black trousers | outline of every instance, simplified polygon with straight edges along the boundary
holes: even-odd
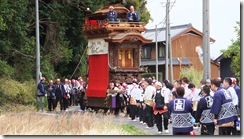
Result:
[[[69,106],[74,106],[74,94],[70,93],[70,101]]]
[[[139,110],[139,120],[145,122],[146,122],[145,117],[145,110],[141,104],[140,103]]]
[[[132,120],[134,120],[136,117],[137,106],[135,105],[130,105],[130,115]]]
[[[201,129],[201,135],[214,135],[215,125],[210,125],[202,124]]]
[[[60,110],[66,110],[65,104],[64,101],[65,100],[67,99],[61,98],[56,98],[55,109],[57,106],[59,102],[60,106]],[[65,101],[65,102],[66,102],[67,101]]]
[[[158,131],[162,131],[161,132],[163,131],[162,126],[162,114],[158,113],[155,115],[155,121]]]
[[[79,96],[79,101],[81,111],[82,110],[86,109],[85,108],[83,104],[83,96],[81,96],[80,98]]]
[[[164,129],[167,130],[168,130],[168,126],[169,122],[168,124],[170,117],[170,115],[168,111],[166,112],[165,112],[161,115],[163,115]]]
[[[55,108],[55,99],[49,98],[48,99],[48,110],[51,111]]]
[[[236,125],[236,121],[238,120],[235,120],[234,123],[234,127],[231,128],[231,134],[233,135],[237,135],[238,133],[237,132]]]
[[[146,122],[148,127],[153,127],[153,108],[151,106],[147,105],[146,104],[145,112],[145,116]]]
[[[231,135],[232,127],[219,127],[219,135]]]

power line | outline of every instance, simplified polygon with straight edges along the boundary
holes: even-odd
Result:
[[[164,18],[162,21],[155,25],[157,25],[157,26],[161,24],[163,24],[163,25],[159,32],[157,32],[157,35],[162,31],[166,24],[166,14]],[[172,8],[176,2],[176,0],[174,0],[174,1],[171,6],[169,10],[169,14]],[[148,36],[145,36],[145,38],[153,36],[155,34],[152,34]],[[154,25],[150,27],[156,26]],[[150,28],[149,26],[148,28]]]
[[[76,67],[73,73],[70,78],[71,80],[74,74],[78,68],[83,58],[83,57],[85,54],[88,47],[87,45],[81,57],[79,62]]]

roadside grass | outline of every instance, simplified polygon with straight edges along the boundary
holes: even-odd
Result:
[[[19,112],[17,113],[13,112],[9,112],[4,114],[0,116],[0,134],[3,135],[147,135],[140,130],[130,125],[126,125],[116,124],[109,122],[113,117],[107,116],[87,112],[83,113],[75,113],[71,114],[67,113],[63,113],[58,115],[53,113],[39,113],[30,111],[28,112]]]
[[[137,128],[133,125],[126,124],[122,125],[123,130],[131,134],[132,135],[149,135],[147,134],[142,130],[138,128]]]

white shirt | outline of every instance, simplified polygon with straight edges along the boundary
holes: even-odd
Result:
[[[133,84],[129,84],[131,85],[128,85],[126,91],[128,96],[129,96],[132,90],[133,87],[134,89],[134,85]]]
[[[138,85],[133,85],[135,86],[131,89],[130,96],[134,98],[134,100],[140,100],[140,98],[141,90],[140,90]]]
[[[152,95],[155,94],[156,90],[156,88],[151,85],[148,85],[145,90],[145,92],[143,98],[145,100],[152,100]]]
[[[169,103],[169,102],[171,98],[171,93],[170,89],[169,89],[164,86],[162,89],[162,96],[164,97],[164,101],[165,103]]]
[[[238,105],[238,98],[236,92],[233,87],[230,86],[227,90],[230,92],[232,99],[232,101],[234,105]]]
[[[199,89],[195,88],[194,91],[191,91],[192,95],[193,93],[192,101],[199,101],[200,99],[199,92],[200,94],[201,89]]]
[[[192,91],[190,89],[186,88],[185,89],[185,93],[183,97],[191,101],[193,97]]]
[[[71,89],[69,85],[70,84],[66,84],[65,83],[64,88],[66,92],[66,93],[70,93]]]

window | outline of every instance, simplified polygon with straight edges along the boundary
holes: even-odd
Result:
[[[146,46],[142,47],[142,51],[141,56],[142,59],[150,59],[151,57],[151,48],[149,47],[144,47]]]
[[[165,47],[163,45],[159,45],[158,50],[158,57],[161,58],[165,58]]]

